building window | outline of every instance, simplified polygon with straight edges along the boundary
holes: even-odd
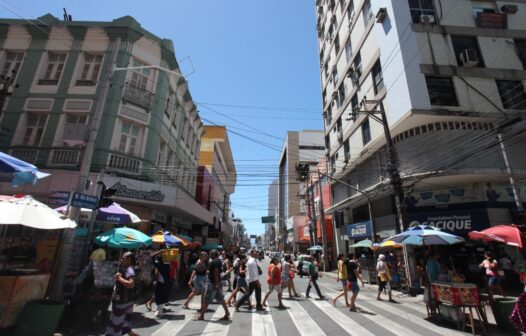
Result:
[[[119,146],[119,151],[129,154],[136,155],[138,150],[139,142],[141,131],[140,127],[126,122],[122,122],[121,130],[121,134]]]
[[[347,8],[347,14],[349,23],[353,23],[352,22],[354,18],[355,13],[354,9],[354,5],[353,0],[351,0]]]
[[[369,121],[370,120],[366,119],[361,126],[362,132],[362,138],[364,147],[367,143],[369,143],[371,139],[371,137],[370,126]]]
[[[362,72],[362,64],[361,55],[359,51],[358,51],[353,62],[353,67],[355,71],[358,75],[358,78],[361,74]]]
[[[334,66],[332,72],[332,79],[334,87],[336,87],[337,81],[338,83],[339,78],[336,66]]]
[[[94,86],[97,82],[101,67],[102,63],[103,55],[101,54],[92,54],[84,53],[84,63],[81,74],[80,79],[76,81],[77,86]]]
[[[340,9],[340,13],[343,13],[345,9],[345,4],[346,0],[340,0],[339,3]]]
[[[1,75],[4,77],[8,77],[15,78],[21,65],[24,56],[23,52],[10,51],[6,51],[5,57],[6,57],[3,69]]]
[[[340,50],[339,33],[337,33],[336,36],[334,44],[335,48],[335,52],[336,56],[337,56]]]
[[[526,69],[526,40],[514,40],[515,44],[516,51],[519,58],[521,62],[524,69]]]
[[[363,11],[364,23],[366,27],[367,27],[370,21],[373,17],[373,14],[370,0],[366,0],[366,1],[363,6]]]
[[[340,108],[343,106],[345,99],[345,87],[343,81],[342,83],[339,87],[338,92],[338,108]]]
[[[67,113],[66,116],[66,124],[70,124],[85,125],[87,124],[88,116],[86,113]]]
[[[47,120],[48,114],[42,113],[31,112],[27,112],[26,117],[26,126],[24,136],[23,145],[28,146],[39,146],[41,142]]]
[[[39,80],[38,85],[57,85],[63,70],[66,57],[66,53],[62,53],[48,52],[48,61],[45,72],[43,78]]]
[[[430,16],[433,22],[435,19],[435,13],[433,5],[433,0],[409,0],[409,6],[413,23],[422,23],[432,21],[427,18],[422,16]]]
[[[132,85],[133,85],[137,88],[140,88],[146,90],[147,88],[149,78],[151,74],[151,69],[149,68],[144,68],[142,69],[138,69],[132,70],[132,73],[130,81]],[[133,67],[145,66],[145,64],[138,62],[140,61],[134,60],[133,63]]]
[[[526,109],[526,95],[522,81],[515,81],[497,80],[496,82],[503,107],[506,109],[522,110]]]
[[[468,36],[451,36],[451,38],[456,59],[459,66],[471,66],[482,67],[484,66],[481,53],[479,47],[476,37]]]
[[[344,158],[347,163],[350,159],[350,146],[349,139],[347,139],[344,143]]]
[[[426,82],[430,100],[431,105],[440,106],[458,106],[458,103],[453,84],[451,78],[447,77],[438,77],[426,76]]]
[[[376,94],[384,88],[383,77],[381,65],[379,60],[378,60],[373,67],[371,72],[372,74],[375,94]]]
[[[347,63],[348,61],[349,63],[352,57],[352,45],[350,35],[348,39],[346,42],[345,47],[345,51]]]
[[[329,76],[328,67],[328,62],[329,64],[328,59],[324,66],[324,73],[326,80]]]
[[[351,99],[351,106],[353,110],[358,107],[358,95],[356,92],[355,94]]]

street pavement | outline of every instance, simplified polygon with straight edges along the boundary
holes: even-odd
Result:
[[[411,298],[395,292],[393,296],[397,303],[382,302],[376,301],[376,286],[365,285],[360,292],[357,302],[358,312],[351,312],[345,306],[343,297],[333,306],[331,299],[340,291],[334,273],[325,273],[318,283],[326,300],[319,300],[313,287],[309,299],[304,297],[308,281],[306,277],[295,279],[296,288],[302,297],[295,300],[283,300],[287,309],[279,310],[276,293],[272,293],[268,301],[269,307],[263,312],[250,311],[243,306],[237,314],[231,307],[232,320],[228,321],[219,320],[225,313],[220,305],[214,304],[210,306],[204,321],[194,321],[193,318],[199,308],[199,298],[195,298],[188,309],[183,309],[184,295],[179,295],[180,298],[170,302],[168,312],[159,318],[154,317],[154,312],[147,312],[144,305],[139,305],[134,308],[133,330],[140,335],[162,336],[185,335],[241,335],[246,336],[255,335],[270,336],[285,335],[289,336],[310,335],[322,336],[357,335],[363,336],[384,335],[410,336],[419,335],[439,336],[460,335],[470,335],[471,331],[468,326],[465,332],[457,331],[454,324],[450,324],[428,320],[425,307],[420,296]],[[262,277],[263,297],[267,289],[266,278],[266,270],[268,259],[260,264],[264,272]],[[501,331],[493,323],[488,331],[488,335],[510,335]],[[78,332],[72,333],[64,333],[64,335],[100,335],[104,332]],[[477,334],[482,333],[477,328]],[[252,298],[254,305],[256,298]]]

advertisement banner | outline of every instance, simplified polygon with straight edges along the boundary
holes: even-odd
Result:
[[[446,232],[461,236],[467,236],[467,233],[474,230],[479,231],[488,228],[490,225],[488,214],[485,209],[478,209],[464,210],[461,209],[457,210],[452,210],[431,212],[415,213],[408,213],[409,225],[411,227],[417,225],[429,225],[440,229]]]
[[[371,225],[371,221],[363,221],[365,222],[360,222],[352,224],[347,225],[347,235],[349,239],[366,238],[371,237],[372,231]]]

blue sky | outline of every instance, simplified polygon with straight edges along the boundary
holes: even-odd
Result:
[[[176,54],[184,75],[196,71],[187,77],[193,98],[198,104],[199,113],[206,123],[212,122],[223,125],[233,132],[229,136],[238,173],[238,184],[232,199],[232,207],[236,217],[242,218],[249,233],[258,234],[265,231],[259,217],[267,215],[267,192],[270,181],[277,176],[277,163],[286,130],[322,129],[319,65],[316,42],[315,1],[311,0],[169,0],[162,1],[70,0],[34,0],[28,1],[0,0],[0,17],[18,18],[22,17],[34,19],[48,12],[62,19],[62,7],[66,7],[74,20],[109,21],[122,16],[131,15],[146,29],[160,37],[171,39],[174,43]]]

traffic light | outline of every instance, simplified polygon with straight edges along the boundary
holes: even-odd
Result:
[[[99,208],[104,208],[109,206],[113,204],[114,202],[112,198],[111,197],[115,194],[117,190],[114,188],[107,188],[105,184],[100,182],[102,185],[102,189],[97,206],[97,210]]]

